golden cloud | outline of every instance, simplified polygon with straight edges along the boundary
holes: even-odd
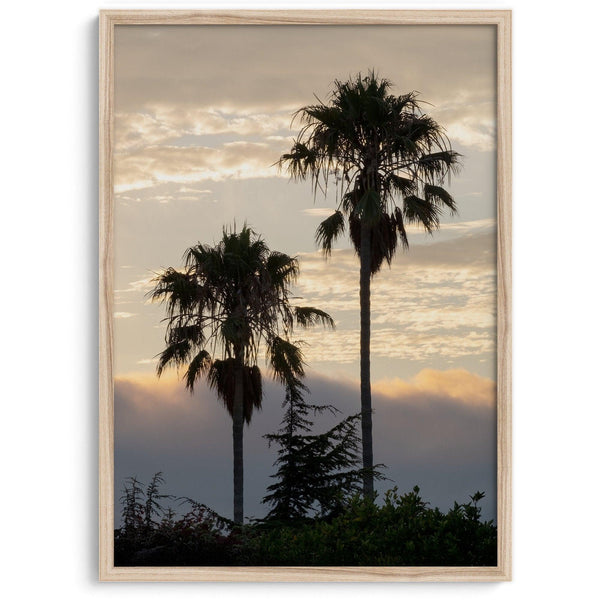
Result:
[[[472,373],[464,369],[455,369],[443,371],[428,369],[424,369],[408,381],[397,378],[387,379],[376,382],[372,385],[373,392],[398,401],[405,401],[409,398],[428,396],[433,396],[465,404],[491,407],[496,405],[496,384],[491,380]]]
[[[168,371],[159,378],[153,373],[129,373],[117,376],[114,381],[115,388],[127,397],[129,403],[133,405],[139,410],[150,413],[163,410],[166,405],[177,405],[182,410],[188,409],[190,394],[186,391],[178,373],[174,370]]]

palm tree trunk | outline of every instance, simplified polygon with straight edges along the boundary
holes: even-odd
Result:
[[[233,459],[234,467],[233,471],[234,501],[234,522],[237,524],[243,524],[243,494],[244,490],[243,471],[243,430],[244,422],[243,399],[244,394],[243,385],[243,365],[241,357],[236,357],[235,374],[235,385],[233,411]]]
[[[372,412],[370,374],[370,290],[371,274],[370,270],[371,262],[371,229],[366,223],[361,223],[360,254],[360,359],[362,444],[363,468],[367,470],[363,476],[363,493],[366,498],[373,498],[374,494],[373,471]]]

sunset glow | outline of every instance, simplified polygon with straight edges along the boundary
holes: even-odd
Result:
[[[156,379],[156,356],[164,349],[164,307],[147,300],[154,275],[167,267],[181,268],[183,250],[197,243],[215,244],[224,228],[249,224],[273,249],[298,257],[301,273],[294,287],[293,304],[316,306],[333,316],[335,331],[313,329],[297,333],[308,364],[307,381],[314,403],[331,402],[346,415],[358,412],[359,344],[359,262],[345,232],[328,259],[315,247],[315,228],[336,209],[336,188],[314,192],[310,182],[294,183],[275,165],[303,124],[292,118],[296,109],[328,96],[333,81],[373,67],[392,82],[394,95],[418,90],[428,113],[444,127],[454,149],[462,155],[463,168],[448,186],[458,207],[458,216],[443,215],[440,230],[431,236],[415,225],[407,225],[410,247],[373,278],[371,309],[371,371],[374,408],[375,460],[390,466],[387,475],[402,487],[421,483],[438,504],[485,487],[487,493],[486,516],[495,516],[496,272],[496,144],[495,31],[488,26],[362,26],[358,38],[349,27],[151,27],[117,26],[115,41],[115,263],[114,278],[115,464],[116,496],[123,477],[162,470],[180,495],[204,494],[203,499],[225,515],[230,509],[229,470],[210,491],[197,482],[216,475],[218,465],[229,465],[231,422],[213,392],[203,385],[193,396],[184,390],[175,370]],[[278,427],[284,391],[269,381],[262,410],[247,429],[246,452],[257,460],[248,464],[250,513],[261,514],[259,485],[267,483],[274,459],[261,436]],[[269,376],[263,354],[258,365]]]

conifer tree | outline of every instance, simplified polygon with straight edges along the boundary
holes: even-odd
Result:
[[[262,501],[272,507],[266,519],[282,521],[300,520],[312,517],[330,517],[340,513],[350,498],[361,490],[363,471],[361,467],[360,439],[357,433],[360,414],[349,416],[326,432],[319,434],[311,433],[314,423],[311,417],[322,412],[339,413],[333,406],[309,404],[303,397],[309,390],[301,379],[304,373],[301,364],[292,374],[288,369],[285,383],[286,395],[283,404],[285,412],[281,427],[277,432],[265,436],[269,443],[278,445],[277,471],[272,477],[277,481],[266,488],[268,493]],[[376,478],[380,478],[381,474],[375,473]]]

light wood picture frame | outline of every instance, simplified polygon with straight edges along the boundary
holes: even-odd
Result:
[[[416,10],[230,11],[146,10],[105,10],[100,12],[100,126],[99,269],[100,287],[99,310],[99,538],[100,542],[99,577],[101,581],[253,581],[270,582],[485,581],[511,581],[512,543],[511,476],[511,143],[511,11],[473,10],[441,11]],[[115,29],[126,26],[191,26],[218,27],[225,26],[266,27],[273,26],[450,26],[463,27],[490,26],[495,29],[496,49],[496,104],[494,129],[496,158],[496,298],[495,345],[497,385],[496,398],[496,452],[497,470],[496,483],[497,565],[481,567],[428,566],[424,567],[328,567],[189,567],[137,566],[115,567],[114,562],[115,487],[122,484],[115,481],[114,331],[115,295],[115,141]],[[331,80],[348,74],[333,73]]]

